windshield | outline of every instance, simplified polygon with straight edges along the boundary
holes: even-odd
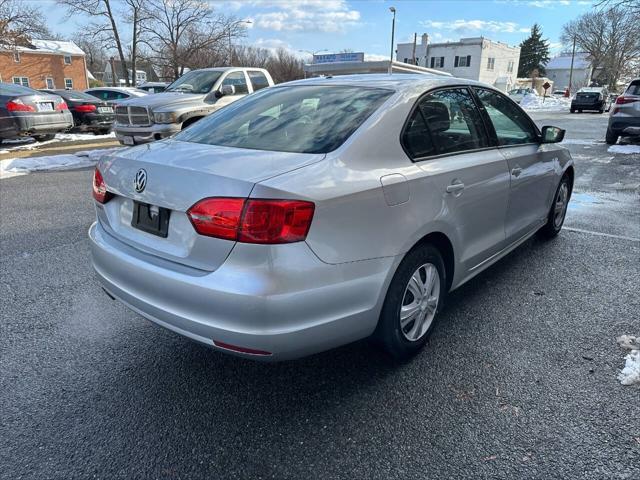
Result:
[[[385,89],[344,86],[310,86],[269,88],[248,96],[218,111],[176,136],[177,140],[199,143],[251,149],[303,153],[327,153],[339,147],[393,92]]]
[[[201,71],[190,71],[179,78],[167,87],[165,91],[172,91],[205,94],[210,92],[213,86],[223,72],[215,71],[199,70]]]

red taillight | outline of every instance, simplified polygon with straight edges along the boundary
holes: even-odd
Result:
[[[618,104],[625,104],[632,103],[640,101],[640,97],[638,98],[619,96],[618,98],[617,96],[615,103]]]
[[[297,242],[305,239],[310,227],[314,212],[314,204],[310,202],[293,200],[247,199],[239,198],[207,198],[197,203],[186,212],[198,234],[247,243],[276,244]]]
[[[102,204],[107,203],[113,196],[113,194],[107,191],[106,186],[101,173],[97,167],[96,167],[94,171],[93,184],[93,196],[96,201]]]
[[[74,107],[73,108],[74,111],[84,113],[88,113],[93,112],[97,110],[96,106],[92,104],[88,104],[86,105],[78,105]]]
[[[67,110],[68,108],[67,103],[63,101],[55,106],[56,110]]]
[[[33,112],[37,111],[33,106],[24,104],[21,100],[17,99],[18,100],[12,100],[6,103],[6,107],[8,111]]]
[[[268,356],[272,355],[271,352],[243,347],[233,345],[215,340],[213,340],[214,345],[220,348],[241,353],[255,355]]]

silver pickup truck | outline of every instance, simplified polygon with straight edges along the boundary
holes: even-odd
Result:
[[[154,141],[170,136],[218,109],[248,94],[273,85],[273,81],[269,73],[264,69],[252,68],[225,67],[194,70],[185,74],[168,86],[164,92],[118,102],[114,127],[117,139],[123,144],[132,145]]]

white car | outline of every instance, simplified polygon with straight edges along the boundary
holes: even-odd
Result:
[[[509,97],[517,103],[521,102],[525,96],[530,95],[538,96],[537,92],[532,88],[519,88],[508,91]]]

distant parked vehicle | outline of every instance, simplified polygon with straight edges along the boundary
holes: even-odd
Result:
[[[615,144],[620,136],[632,136],[640,139],[640,78],[631,81],[624,93],[616,98],[615,102],[612,106],[609,117],[609,122],[606,134],[606,143],[611,144]]]
[[[273,85],[273,81],[269,73],[263,69],[226,67],[195,70],[186,73],[170,85],[164,92],[118,103],[116,110],[116,121],[114,125],[116,136],[122,144],[131,145],[153,141],[168,137],[191,125],[207,115],[239,99],[248,94]]]
[[[148,95],[148,92],[146,91],[131,87],[98,87],[85,90],[84,92],[89,94],[111,105],[115,105],[121,101]]]
[[[111,129],[112,124],[115,118],[113,107],[91,95],[80,91],[70,90],[42,90],[43,92],[56,94],[62,97],[65,101],[73,116],[74,130],[85,132],[92,132],[96,134],[107,134]]]
[[[509,91],[508,93],[509,97],[517,103],[520,103],[526,95],[538,95],[536,91],[532,88],[518,88]]]
[[[565,93],[565,90],[561,90],[557,89],[553,91],[552,95],[555,97],[564,97]]]
[[[42,92],[14,84],[0,83],[0,140],[26,136],[30,136],[39,141],[45,141],[54,138],[56,133],[65,131],[74,126],[72,116],[65,102],[60,96]]]
[[[135,87],[139,89],[143,90],[149,93],[160,93],[166,90],[170,83],[166,82],[146,82]]]
[[[586,111],[597,111],[603,114],[605,110],[609,112],[610,105],[609,94],[606,87],[584,87],[577,92],[571,103],[570,110],[571,113]]]

